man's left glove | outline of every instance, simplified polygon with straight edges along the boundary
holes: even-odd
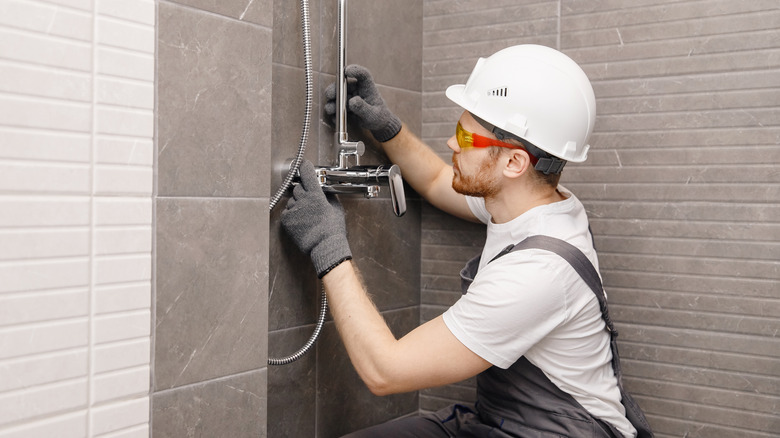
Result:
[[[314,167],[310,161],[303,161],[300,167],[301,183],[294,186],[293,197],[289,199],[286,210],[281,213],[281,222],[282,226],[296,243],[300,250],[310,256],[319,279],[341,263],[352,258],[346,235],[346,228],[343,210],[337,199],[326,197],[319,184]]]
[[[378,89],[368,68],[357,65],[348,65],[345,70],[345,75],[348,79],[347,90],[348,101],[346,103],[348,110],[357,117],[361,127],[370,131],[377,141],[384,142],[391,140],[399,133],[402,127],[402,122],[387,106]],[[325,91],[326,103],[324,108],[326,113],[333,117],[336,113],[336,83],[329,85]]]

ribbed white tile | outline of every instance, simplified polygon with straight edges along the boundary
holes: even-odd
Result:
[[[49,438],[53,437],[62,438],[82,438],[86,436],[87,417],[86,410],[76,412],[49,418],[38,419],[37,421],[20,425],[6,429],[0,429],[0,438]]]
[[[88,72],[92,70],[92,49],[91,44],[77,41],[54,37],[38,35],[14,29],[10,30],[0,27],[0,58],[29,63],[37,65],[49,66]]]
[[[114,255],[140,253],[151,253],[152,239],[151,227],[134,227],[132,228],[102,228],[97,230],[95,236],[96,254],[103,255]],[[0,243],[2,240],[2,234],[0,234]]]
[[[43,131],[32,129],[17,129],[0,127],[0,157],[15,159],[44,160],[88,163],[90,159],[91,138],[87,133],[70,133]]]
[[[140,425],[126,429],[101,435],[97,438],[149,438],[150,436],[149,424],[140,424]]]
[[[21,359],[0,361],[0,376],[4,376],[0,381],[0,393],[25,388],[29,388],[40,385],[87,376],[88,370],[88,355],[86,347],[67,351],[21,358]]]
[[[87,41],[91,40],[92,34],[92,15],[86,12],[60,8],[53,5],[37,2],[17,0],[4,0],[0,5],[0,25],[28,30],[39,33]]]
[[[155,91],[153,82],[148,82],[111,77],[99,77],[97,80],[96,101],[101,104],[113,105],[133,108],[154,110]]]
[[[93,0],[45,0],[49,3],[56,4],[69,7],[86,11],[92,11]]]
[[[0,83],[0,91],[10,93],[84,102],[92,102],[92,80],[90,75],[84,73],[51,68],[4,62],[0,60],[0,75],[3,79]]]
[[[95,158],[97,163],[102,164],[118,164],[141,165],[152,166],[154,162],[154,142],[150,139],[146,139],[110,137],[98,137],[98,145]]]
[[[108,75],[126,78],[148,81],[154,81],[155,63],[154,56],[144,53],[132,52],[116,48],[102,46],[98,48],[98,57],[101,61],[98,65],[98,73],[102,75]]]
[[[84,226],[89,224],[90,216],[90,203],[89,198],[83,197],[47,197],[27,196],[23,197],[15,196],[0,196],[0,227],[66,226]],[[2,284],[0,284],[0,290],[2,290]]]
[[[28,97],[20,97],[9,95],[0,95],[0,125],[18,127],[81,132],[89,132],[92,127],[92,111],[91,104],[69,101],[52,100]]]
[[[95,330],[94,343],[99,344],[146,337],[150,336],[151,326],[151,317],[149,311],[138,311],[136,312],[99,316],[95,318]]]
[[[87,379],[76,379],[49,385],[41,386],[21,391],[0,394],[0,427],[6,424],[75,409],[86,407],[88,401],[87,390]]]
[[[96,375],[93,379],[92,394],[93,392],[92,401],[96,404],[104,403],[108,401],[123,398],[148,395],[150,388],[150,366],[142,366],[136,368]]]
[[[141,398],[94,408],[92,412],[91,420],[93,433],[97,435],[105,434],[138,425],[149,423],[149,397],[141,397]]]
[[[87,259],[58,259],[37,261],[9,262],[0,262],[0,293],[9,292],[29,291],[86,286],[89,284],[89,263]]]
[[[144,283],[124,284],[100,287],[95,287],[93,291],[94,299],[94,313],[99,314],[137,310],[150,309],[151,301],[151,282],[142,282]]]
[[[148,337],[130,340],[103,344],[95,346],[93,352],[94,357],[93,368],[93,373],[101,373],[109,371],[139,366],[149,363],[151,352],[151,343]]]
[[[0,327],[21,324],[79,317],[87,317],[89,307],[89,297],[88,288],[59,291],[35,292],[29,292],[13,294],[0,294]]]
[[[123,198],[101,197],[95,199],[95,205],[96,225],[100,226],[107,225],[144,225],[151,224],[152,218],[152,203],[151,199],[147,197],[131,198]]]
[[[43,193],[88,194],[91,189],[91,169],[85,164],[53,164],[42,162],[0,162],[0,190],[7,192],[18,193],[24,192]]]
[[[89,230],[85,228],[77,229],[50,229],[0,230],[0,261],[40,258],[51,258],[81,256],[88,256],[90,251],[89,238]]]
[[[154,26],[130,22],[110,17],[100,16],[97,23],[97,43],[101,45],[116,47],[128,50],[140,52],[153,53],[155,46],[155,31]]]
[[[151,338],[151,274],[154,141],[156,5],[155,0],[0,0],[0,243],[0,438],[149,436],[149,405]]]
[[[122,108],[105,106],[99,106],[97,111],[96,124],[98,134],[124,135],[129,136],[151,138],[154,133],[154,114],[152,110],[134,110]]]
[[[151,25],[155,25],[155,2],[152,0],[137,0],[133,1],[121,0],[97,0],[97,10],[99,14],[124,19],[130,21]]]
[[[97,257],[95,263],[95,286],[119,283],[146,281],[151,280],[151,254],[139,254],[141,255],[119,256],[105,256]]]
[[[112,195],[151,196],[153,189],[153,170],[151,167],[107,165],[97,165],[95,175],[95,193],[99,195]]]
[[[80,348],[86,346],[88,341],[88,323],[86,319],[77,319],[51,323],[27,325],[8,328],[0,328],[0,359],[7,359],[20,357],[26,355],[38,354],[58,350],[64,350],[70,348]]]

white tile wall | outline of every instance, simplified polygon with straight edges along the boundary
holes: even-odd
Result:
[[[0,5],[0,437],[149,437],[149,423],[154,113],[155,0],[1,0]]]

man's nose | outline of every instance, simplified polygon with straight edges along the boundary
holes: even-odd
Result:
[[[456,153],[460,153],[461,149],[457,141],[457,139],[455,135],[453,135],[453,136],[449,138],[447,142],[447,146],[454,152]]]

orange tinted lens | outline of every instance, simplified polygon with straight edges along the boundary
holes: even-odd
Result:
[[[473,147],[473,138],[471,133],[462,128],[462,126],[458,121],[456,128],[456,137],[458,144],[461,148],[468,148]]]

